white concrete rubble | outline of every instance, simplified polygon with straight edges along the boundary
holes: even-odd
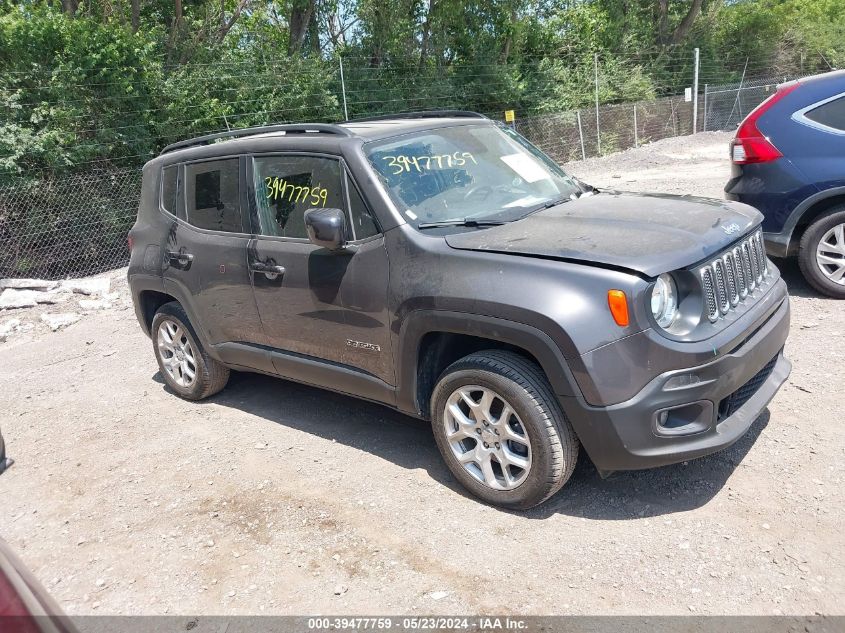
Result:
[[[41,320],[47,324],[50,327],[52,331],[56,331],[64,327],[66,327],[77,322],[82,318],[78,313],[56,313],[52,314],[46,313],[41,315]]]
[[[0,289],[12,288],[17,289],[44,290],[50,290],[59,286],[60,282],[40,279],[14,278],[7,278],[5,279],[0,279]]]
[[[62,288],[70,290],[76,293],[87,295],[104,295],[108,293],[110,288],[110,279],[106,277],[98,277],[96,278],[64,280],[61,285]]]
[[[0,310],[5,309],[22,308],[37,306],[37,298],[42,292],[31,290],[21,290],[9,288],[4,290],[0,295]]]
[[[80,308],[86,311],[98,310],[111,308],[112,306],[111,302],[105,299],[84,299],[77,302]]]
[[[5,342],[10,334],[20,329],[21,327],[21,323],[20,319],[10,319],[0,323],[0,342]]]

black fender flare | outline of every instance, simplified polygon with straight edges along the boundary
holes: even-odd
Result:
[[[777,257],[787,257],[794,231],[801,219],[807,211],[820,202],[834,197],[845,196],[845,186],[837,186],[820,191],[810,196],[797,205],[790,213],[780,232],[776,233],[767,233],[765,236],[770,254]]]
[[[531,354],[539,362],[557,396],[569,397],[581,394],[575,379],[560,349],[546,333],[532,326],[496,317],[469,313],[434,310],[416,310],[407,314],[400,327],[398,339],[397,359],[397,409],[420,417],[422,409],[417,400],[417,372],[420,343],[425,335],[434,332],[443,332],[466,335],[495,340],[520,348]]]

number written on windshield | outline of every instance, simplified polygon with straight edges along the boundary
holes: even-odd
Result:
[[[452,168],[454,165],[460,167],[466,165],[468,160],[477,165],[478,163],[474,156],[469,152],[455,152],[451,154],[444,154],[423,156],[391,155],[382,156],[383,160],[387,161],[389,167],[393,168],[393,174],[398,175],[405,172],[410,172],[412,167],[419,173],[435,169]]]

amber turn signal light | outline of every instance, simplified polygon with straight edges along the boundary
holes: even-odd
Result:
[[[622,327],[629,326],[629,318],[627,298],[623,290],[608,290],[608,306],[616,324]]]

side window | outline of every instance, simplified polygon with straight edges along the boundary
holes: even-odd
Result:
[[[245,232],[239,194],[239,160],[234,158],[185,165],[185,198],[188,222],[199,228],[228,232]]]
[[[304,212],[311,208],[344,208],[340,163],[334,159],[304,156],[267,156],[254,158],[253,169],[257,208],[262,234],[266,235],[297,238],[308,238],[304,220]]]
[[[161,177],[162,181],[161,192],[161,207],[165,210],[181,219],[185,220],[184,210],[184,206],[179,203],[179,195],[178,165],[163,167]]]
[[[806,118],[822,125],[842,131],[845,131],[845,96],[828,102],[805,113]]]
[[[347,175],[347,184],[349,193],[350,209],[350,214],[354,232],[355,239],[359,240],[374,236],[380,232],[371,213],[362,198],[359,192],[351,178]]]

